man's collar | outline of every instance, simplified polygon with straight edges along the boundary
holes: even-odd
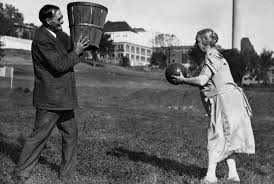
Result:
[[[49,29],[45,27],[45,29],[49,31],[54,37],[55,38],[56,38],[56,34],[52,31]]]

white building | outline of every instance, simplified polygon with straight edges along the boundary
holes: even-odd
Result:
[[[271,66],[267,72],[267,73],[269,80],[270,83],[274,84],[274,66]]]
[[[114,52],[109,56],[103,56],[105,61],[106,62],[110,62],[116,64],[122,63],[122,57],[128,57],[130,61],[130,66],[144,66],[150,64],[150,58],[152,54],[153,41],[153,33],[147,32],[142,29],[134,29],[129,26],[125,21],[119,22],[113,22],[107,21],[104,26],[104,30],[105,34],[110,34],[114,44]]]
[[[29,50],[30,52],[31,48],[32,40],[24,39],[15,37],[7,36],[2,36],[1,35],[0,40],[4,45],[1,47],[4,49],[20,49]]]

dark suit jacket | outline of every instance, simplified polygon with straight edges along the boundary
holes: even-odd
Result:
[[[41,26],[37,30],[33,41],[31,50],[33,63],[35,80],[33,96],[33,106],[39,109],[60,110],[65,110],[74,109],[77,105],[76,87],[75,82],[75,77],[73,67],[80,62],[80,58],[76,54],[75,52],[68,53],[67,51],[58,39],[53,36],[45,27]]]

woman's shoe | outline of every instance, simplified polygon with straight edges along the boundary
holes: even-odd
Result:
[[[234,182],[240,183],[240,181],[239,177],[230,177],[232,178],[227,178],[227,180]]]
[[[205,177],[201,180],[200,184],[216,184],[218,181],[217,177],[215,180],[211,181],[210,181]]]

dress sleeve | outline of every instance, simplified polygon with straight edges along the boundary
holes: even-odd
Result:
[[[224,58],[221,54],[217,52],[218,53],[212,53],[208,56],[206,57],[205,62],[208,67],[209,67],[213,74],[217,73],[225,64],[226,66],[226,63]]]
[[[205,64],[202,68],[200,74],[198,75],[204,75],[208,76],[209,80],[212,76],[212,72],[210,68]]]

